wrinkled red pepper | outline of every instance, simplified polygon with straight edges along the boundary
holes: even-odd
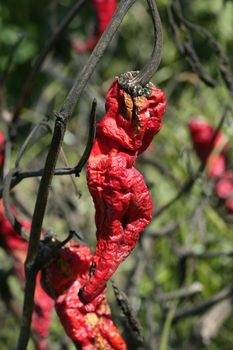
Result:
[[[12,257],[14,271],[22,284],[24,285],[25,281],[24,262],[27,254],[28,242],[19,235],[14,229],[5,215],[4,209],[2,201],[0,201],[0,246]],[[32,321],[32,329],[37,339],[37,350],[46,350],[46,339],[51,321],[51,315],[54,304],[51,298],[50,299],[40,286],[40,272],[37,277],[34,302],[35,301],[34,311]],[[4,161],[5,143],[4,133],[0,131],[0,158],[2,162],[0,166],[2,166]],[[21,223],[25,230],[30,231],[31,224],[26,220],[21,220]]]
[[[70,242],[58,252],[56,258],[42,272],[42,285],[47,292],[55,301],[55,308],[61,322],[67,334],[73,341],[77,349],[81,350],[126,350],[126,345],[123,339],[118,332],[111,319],[111,312],[106,300],[105,292],[103,292],[100,298],[86,306],[81,302],[78,296],[78,292],[86,280],[92,263],[93,257],[88,247],[84,245],[80,245],[74,242]]]
[[[102,292],[107,282],[122,261],[128,256],[135,246],[143,229],[150,223],[152,216],[152,201],[148,189],[140,172],[134,168],[134,164],[138,155],[145,151],[151,142],[153,137],[162,127],[162,118],[166,104],[164,93],[149,82],[144,91],[139,89],[140,96],[133,97],[120,86],[117,79],[112,84],[106,95],[106,114],[98,124],[96,138],[87,165],[87,183],[95,205],[96,213],[95,218],[97,230],[97,244],[90,278],[80,291],[79,295],[82,301],[87,304]],[[128,72],[121,80],[133,73]]]
[[[215,180],[215,192],[218,198],[224,202],[225,209],[229,214],[233,214],[233,170],[228,169],[227,154],[227,150],[228,146],[227,142],[222,133],[218,133],[214,143],[212,149],[210,149],[210,145],[215,131],[213,127],[208,123],[202,119],[198,118],[193,118],[188,124],[192,139],[194,149],[199,157],[203,162],[207,162],[207,172],[208,176]]]
[[[95,11],[96,15],[97,24],[96,25],[95,34],[89,38],[86,42],[82,42],[78,41],[77,40],[73,41],[72,45],[76,52],[81,53],[87,52],[92,50],[105,30],[111,19],[114,13],[117,6],[117,0],[92,0],[92,5]]]

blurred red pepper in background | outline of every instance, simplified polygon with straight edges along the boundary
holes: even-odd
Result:
[[[210,145],[215,132],[215,130],[209,123],[198,117],[194,117],[188,124],[194,148],[198,156],[202,162],[207,162],[207,172],[210,177],[217,177],[222,175],[226,169],[227,165],[226,154],[227,142],[223,135],[219,132],[216,137],[211,149]]]
[[[225,204],[225,208],[228,213],[232,215],[233,215],[233,192],[232,192],[230,197],[226,199]]]
[[[58,252],[54,259],[42,272],[42,284],[45,290],[55,301],[55,308],[61,322],[67,334],[73,341],[77,349],[81,350],[126,350],[126,345],[123,339],[118,332],[112,321],[110,309],[106,300],[105,292],[102,292],[102,295],[87,306],[82,303],[78,296],[78,292],[86,280],[92,263],[93,257],[88,246],[78,244],[74,242],[70,242]]]
[[[17,233],[10,223],[5,214],[2,201],[0,201],[0,245],[7,253],[12,258],[13,266],[16,275],[24,287],[25,281],[24,262],[27,254],[28,242]],[[50,299],[40,286],[40,272],[37,277],[34,302],[35,302],[32,324],[32,329],[36,337],[37,345],[37,350],[46,350],[46,339],[51,321],[51,315],[54,304],[51,298]],[[5,138],[3,133],[0,129],[0,159],[1,161],[0,166],[3,167],[5,147]],[[23,227],[29,232],[31,224],[28,220],[20,220]]]
[[[86,42],[81,42],[75,39],[72,43],[72,45],[75,51],[79,53],[82,53],[90,51],[94,48],[98,41],[101,36],[105,30],[111,19],[114,13],[117,6],[117,0],[92,0],[92,5],[95,11],[96,15],[96,20],[97,22],[95,30],[95,34],[89,38]]]
[[[229,193],[233,193],[233,172],[229,170],[225,171],[221,178],[218,180],[215,187],[215,191],[217,195],[219,198],[224,200],[228,197]]]
[[[95,218],[97,230],[97,244],[90,278],[79,293],[80,299],[87,304],[102,292],[107,282],[122,261],[128,256],[135,246],[143,229],[150,223],[152,216],[152,201],[147,187],[141,174],[133,166],[138,155],[145,151],[151,142],[153,137],[162,127],[162,118],[166,104],[164,93],[152,84],[147,84],[147,90],[144,95],[133,97],[121,88],[116,79],[108,91],[106,97],[106,114],[98,124],[95,142],[87,164],[87,180],[89,189],[94,201],[96,213]]]
[[[224,201],[224,205],[226,210],[229,214],[233,214],[233,171],[229,169],[229,165],[227,161],[227,153],[228,145],[227,141],[222,133],[217,133],[212,149],[211,146],[211,142],[215,133],[215,129],[208,123],[202,119],[198,117],[191,120],[188,124],[194,148],[200,160],[207,163],[207,172],[208,176],[212,178],[215,182],[215,192],[218,198]]]

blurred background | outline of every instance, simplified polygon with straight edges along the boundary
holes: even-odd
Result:
[[[208,85],[200,79],[193,67],[178,50],[168,17],[169,0],[157,0],[163,26],[164,43],[161,64],[152,81],[155,85],[164,90],[167,98],[167,108],[162,129],[146,153],[139,157],[136,166],[143,174],[152,194],[155,216],[152,222],[143,234],[137,247],[113,276],[117,286],[126,293],[141,325],[145,345],[140,345],[116,302],[110,283],[108,294],[114,320],[128,343],[129,349],[163,350],[167,349],[182,350],[192,349],[229,350],[233,349],[233,317],[232,306],[233,294],[232,273],[233,269],[232,228],[232,218],[215,195],[213,181],[204,170],[189,188],[182,189],[180,197],[165,209],[164,206],[176,197],[183,185],[189,182],[198,169],[200,162],[193,148],[187,124],[195,116],[201,116],[215,127],[219,125],[225,106],[231,104],[231,96],[221,77],[218,58],[205,37],[193,29],[189,31],[193,47],[202,67],[212,80]],[[14,52],[7,77],[1,80],[0,95],[0,127],[4,130],[9,145],[5,163],[5,174],[13,167],[17,152],[34,126],[44,120],[48,123],[39,129],[20,163],[21,170],[42,168],[51,139],[51,134],[48,130],[53,127],[56,112],[60,109],[76,75],[86,63],[90,52],[77,53],[71,44],[76,41],[85,41],[95,30],[96,16],[90,1],[86,1],[47,57],[35,80],[18,119],[15,137],[9,140],[8,128],[23,85],[47,40],[51,37],[75,2],[70,0],[53,0],[36,2],[28,0],[2,0],[0,6],[0,73],[2,77],[11,53],[21,34],[25,37]],[[88,83],[70,121],[63,145],[64,156],[59,158],[58,167],[75,166],[82,155],[88,136],[88,118],[93,98],[98,99],[97,118],[103,117],[105,93],[116,76],[127,71],[140,69],[149,58],[152,48],[153,32],[145,1],[137,1],[127,15]],[[60,239],[64,239],[70,229],[78,231],[94,252],[95,239],[94,207],[86,184],[85,169],[79,177],[74,179],[69,176],[55,177],[53,181],[46,215],[43,226],[54,233]],[[233,2],[225,0],[188,1],[182,0],[181,7],[185,18],[207,29],[221,46],[232,63],[233,57]],[[39,178],[24,179],[12,192],[12,201],[16,206],[18,215],[31,219],[36,196]],[[4,302],[0,300],[0,349],[13,349],[17,340],[18,320],[8,311]],[[54,313],[50,330],[48,350],[74,349]],[[231,111],[222,125],[222,132],[229,141],[228,150],[229,167],[232,167],[232,148],[233,120]],[[20,308],[23,293],[13,273],[8,278],[9,285]],[[11,268],[11,258],[0,249],[0,269]],[[179,37],[184,43],[186,32],[181,30]],[[35,346],[30,343],[29,350]]]

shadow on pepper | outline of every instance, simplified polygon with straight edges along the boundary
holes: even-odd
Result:
[[[112,350],[126,350],[126,345],[123,339],[120,335],[111,318],[111,312],[106,299],[106,291],[102,292],[101,296],[87,306],[82,303],[77,295],[80,288],[84,283],[88,275],[89,270],[91,266],[93,257],[89,248],[85,245],[76,243],[71,241],[59,250],[52,261],[42,271],[42,284],[45,291],[54,299],[56,312],[67,334],[73,341],[77,349],[81,350],[90,349],[103,350],[107,349]]]

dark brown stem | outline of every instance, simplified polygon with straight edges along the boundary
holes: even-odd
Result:
[[[12,177],[10,185],[10,189],[14,188],[14,187],[20,183],[23,179],[36,177],[40,177],[43,175],[44,169],[45,168],[43,168],[38,170],[34,170],[22,171],[18,170]],[[74,175],[78,176],[82,169],[82,168],[77,166],[73,168],[59,168],[54,170],[54,174],[52,174],[58,176],[69,175]],[[3,187],[0,187],[0,198],[2,197],[3,193]]]
[[[152,19],[153,23],[154,33],[154,42],[153,49],[150,60],[148,62],[139,73],[130,83],[135,84],[139,84],[143,86],[145,86],[150,80],[156,71],[160,63],[163,43],[162,28],[161,22],[158,10],[156,4],[154,0],[147,0],[147,1]]]
[[[24,299],[23,313],[17,350],[26,350],[30,333],[30,328],[34,303],[34,294],[37,274],[36,261],[38,255],[40,238],[43,220],[45,213],[49,191],[53,175],[53,173],[57,160],[64,135],[65,127],[64,118],[59,114],[56,119],[53,137],[48,154],[38,192],[34,211],[33,215],[29,241],[28,251],[25,266],[26,281]]]
[[[10,199],[10,188],[12,180],[12,178],[14,175],[19,170],[16,168],[13,169],[12,168],[4,179],[3,186],[3,203],[5,211],[5,214],[7,218],[17,233],[27,240],[29,238],[28,237],[24,229],[21,224],[14,215],[11,210]]]
[[[80,173],[89,157],[92,147],[95,136],[96,126],[96,113],[97,103],[95,98],[93,101],[92,108],[89,119],[89,131],[87,144],[82,156],[78,163],[75,167],[71,168],[65,168],[55,169],[53,175],[72,175],[79,176]],[[14,187],[24,179],[32,177],[39,177],[43,175],[44,169],[35,170],[29,171],[25,171],[23,172],[18,169],[14,168],[14,169],[10,171],[6,178],[8,178],[8,191]],[[25,147],[22,146],[21,150],[20,150],[15,163],[17,165],[23,154],[28,143],[29,139],[36,130],[34,128],[24,143]],[[3,195],[5,185],[0,190],[0,199]],[[37,124],[36,128],[39,126]]]
[[[131,329],[137,340],[142,345],[144,341],[142,332],[142,328],[139,321],[136,316],[135,312],[130,304],[126,294],[117,287],[113,280],[111,281],[116,300],[119,306],[126,318]]]

